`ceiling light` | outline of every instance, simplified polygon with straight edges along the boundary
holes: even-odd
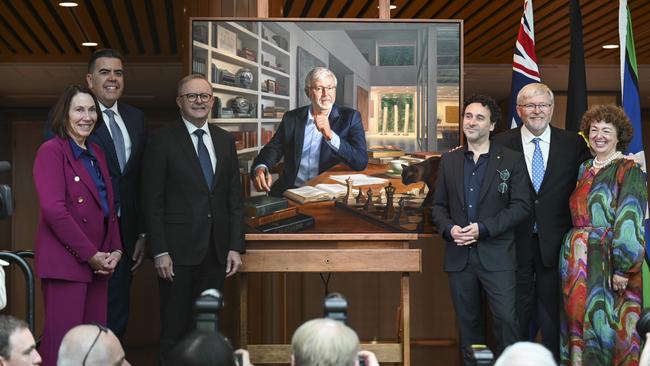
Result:
[[[389,9],[392,10],[396,9],[398,7],[395,5],[391,5],[393,4],[389,5]],[[379,8],[379,6],[376,7]]]
[[[605,49],[615,49],[619,48],[619,45],[615,44],[606,44],[608,45],[603,45],[602,48]]]
[[[94,42],[84,42],[83,41],[82,46],[89,47],[94,47],[98,46],[98,43]]]
[[[68,2],[59,2],[59,4],[58,5],[62,7],[77,7],[78,5],[78,3],[76,2],[66,1]]]

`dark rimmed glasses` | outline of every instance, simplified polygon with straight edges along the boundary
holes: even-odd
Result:
[[[181,95],[178,97],[185,97],[188,101],[192,103],[198,100],[199,98],[202,102],[206,103],[208,102],[212,99],[213,95],[212,94],[204,93],[188,93],[186,94]]]

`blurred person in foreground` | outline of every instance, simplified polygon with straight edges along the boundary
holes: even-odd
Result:
[[[508,346],[496,361],[494,366],[555,366],[557,365],[551,352],[543,346],[539,344],[530,342],[518,342],[509,346]]]
[[[88,142],[87,138],[97,126],[98,103],[92,92],[84,86],[68,86],[54,108],[52,129],[56,137],[43,143],[37,151],[33,169],[33,176],[41,210],[35,241],[35,264],[36,274],[41,280],[45,315],[43,335],[39,349],[45,365],[54,365],[62,338],[68,330],[79,324],[94,322],[107,324],[107,292],[108,280],[123,255],[114,203],[112,187],[105,157],[98,145]]]
[[[168,366],[253,366],[250,362],[249,354],[246,350],[240,349],[234,351],[230,343],[222,334],[218,333],[202,331],[193,331],[181,340],[171,351],[168,358],[163,365]],[[236,360],[241,358],[241,364]]]
[[[16,366],[37,365],[41,365],[41,358],[36,349],[36,343],[27,323],[10,315],[0,315],[0,366]]]
[[[130,366],[130,363],[126,360],[125,353],[119,340],[111,330],[98,324],[84,324],[72,328],[64,337],[59,350],[58,357],[57,366],[77,366],[81,365],[88,366]]]
[[[635,328],[641,311],[642,277],[641,273],[645,244],[643,223],[647,202],[646,176],[635,161],[623,158],[622,152],[626,150],[634,132],[631,123],[621,108],[610,105],[599,105],[589,108],[582,118],[581,130],[589,139],[590,146],[595,156],[582,164],[579,171],[577,185],[569,201],[572,217],[573,227],[566,236],[560,254],[560,270],[563,304],[561,315],[561,365],[637,365],[639,361],[640,339]]]
[[[359,359],[362,359],[365,366],[378,366],[379,364],[375,355],[369,351],[361,351],[358,336],[353,330],[341,322],[326,318],[318,318],[307,321],[298,328],[293,335],[291,345],[292,352],[291,361],[292,366],[359,366]]]

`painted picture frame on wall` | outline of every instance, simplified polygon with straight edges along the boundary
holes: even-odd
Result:
[[[233,55],[237,54],[236,44],[237,46],[237,37],[235,33],[219,25],[217,27],[217,48],[222,51]]]

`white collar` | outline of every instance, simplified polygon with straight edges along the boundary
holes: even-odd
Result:
[[[107,107],[100,102],[99,103],[100,109],[103,114],[105,110],[112,110],[114,113],[115,114],[119,116],[120,115],[118,109],[118,103],[117,101],[110,107],[111,108]]]
[[[207,135],[210,136],[209,125],[206,119],[206,121],[201,128],[195,126],[195,125],[188,121],[183,117],[182,116],[183,123],[184,121],[185,126],[190,134],[190,135],[194,134],[195,131],[200,129],[206,132]]]
[[[541,141],[550,144],[551,128],[550,124],[549,124],[543,133],[539,136],[534,135],[526,126],[527,125],[522,125],[521,129],[521,133],[523,142],[528,143],[532,142],[532,141],[535,137],[539,137]]]

